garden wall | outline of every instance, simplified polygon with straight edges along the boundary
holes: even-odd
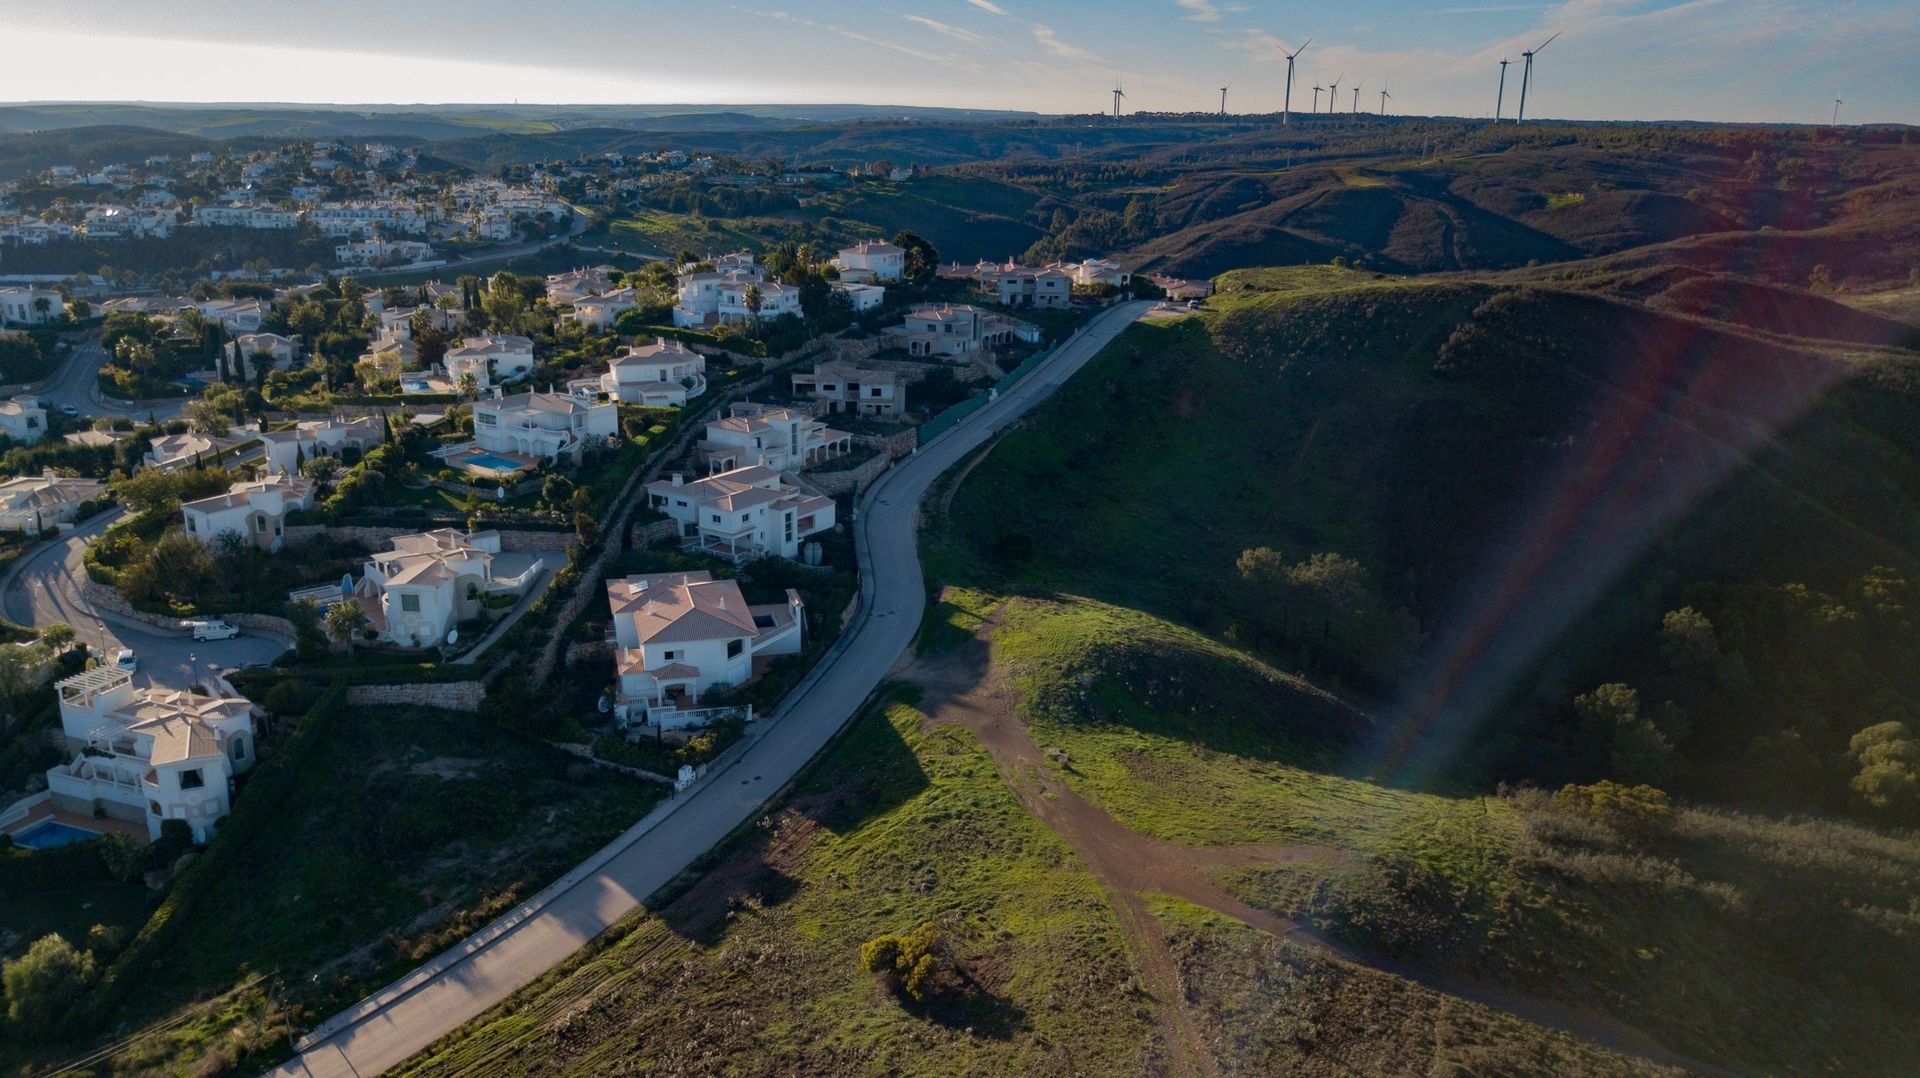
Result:
[[[348,686],[346,699],[349,704],[364,706],[415,706],[477,714],[485,697],[485,686],[480,680],[455,682]]]

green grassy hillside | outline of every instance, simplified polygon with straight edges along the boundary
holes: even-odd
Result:
[[[420,1058],[402,1073],[445,1075],[596,1073],[627,1068],[775,1073],[897,1074],[1142,1073],[1157,1068],[1150,1003],[1137,988],[1112,907],[1066,846],[1022,811],[973,737],[953,727],[930,728],[914,707],[900,702],[862,718],[800,784],[792,801],[703,867],[711,870],[679,898],[616,928],[595,948]],[[859,962],[862,943],[880,934],[905,932],[930,919],[946,929],[968,984],[957,981],[922,1003],[896,998]]]
[[[1897,655],[1914,640],[1903,618],[1861,589],[1904,591],[1920,570],[1911,539],[1920,528],[1920,358],[1897,352],[1852,355],[1571,291],[1461,282],[1428,284],[1325,268],[1227,274],[1212,315],[1134,328],[993,453],[951,505],[955,541],[935,575],[1043,595],[1075,593],[1160,614],[1242,642],[1380,706],[1406,708],[1467,772],[1557,783],[1619,773],[1615,736],[1581,729],[1572,698],[1604,682],[1623,681],[1643,689],[1648,713],[1670,700],[1690,717],[1668,725],[1657,777],[1679,789],[1836,811],[1850,807],[1848,738],[1875,720],[1906,717],[1920,685]],[[1717,674],[1662,665],[1662,616],[1689,604],[1710,608],[1717,650],[1741,657],[1752,676],[1737,693],[1715,692]],[[1741,779],[1729,761],[1786,752],[1773,738],[1792,730],[1821,762],[1782,791]],[[1356,562],[1349,577],[1267,581],[1236,563],[1258,547],[1297,568],[1324,552]],[[1792,310],[1759,293],[1793,329],[1818,319],[1824,336],[1902,331],[1809,298]],[[1852,618],[1826,633],[1802,619],[1748,586],[1806,588]],[[1807,658],[1787,672],[1775,660],[1793,641]],[[1429,690],[1443,676],[1458,682],[1436,706]]]
[[[1214,879],[1255,905],[1301,920],[1411,971],[1512,988],[1605,1012],[1653,1035],[1676,1053],[1739,1072],[1828,1071],[1884,1073],[1920,1046],[1904,973],[1920,955],[1911,912],[1920,895],[1920,839],[1826,821],[1779,820],[1697,808],[1639,818],[1609,815],[1533,792],[1498,797],[1406,788],[1369,775],[1367,754],[1334,750],[1361,719],[1315,690],[1220,643],[1143,614],[1085,600],[1010,600],[997,611],[993,657],[1018,689],[1021,716],[1035,742],[1059,753],[1065,781],[1136,832],[1192,847],[1308,843],[1339,855],[1214,869]],[[1306,955],[1235,929],[1192,938],[1191,992],[1220,992],[1245,1037],[1272,1020],[1257,1003],[1220,987],[1260,953],[1283,968],[1312,964]],[[1329,965],[1298,994],[1334,1011],[1354,971]],[[1409,999],[1411,1013],[1428,1013],[1434,999]]]

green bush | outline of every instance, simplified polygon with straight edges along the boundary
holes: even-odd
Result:
[[[75,948],[58,934],[50,934],[34,942],[25,955],[6,964],[0,974],[3,980],[9,1020],[30,1038],[44,1039],[61,1031],[74,1003],[93,981],[97,969],[93,955]]]

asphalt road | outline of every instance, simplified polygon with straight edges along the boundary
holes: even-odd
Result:
[[[550,887],[533,902],[348,1010],[324,1022],[302,1043],[302,1053],[272,1073],[280,1075],[363,1078],[399,1064],[552,968],[623,916],[765,806],[837,733],[906,651],[919,627],[925,604],[925,584],[917,553],[918,508],[929,487],[948,469],[1059,387],[1151,304],[1134,302],[1102,313],[1021,383],[883,475],[862,501],[854,524],[864,532],[868,571],[862,582],[863,613],[835,658],[815,672],[777,716],[752,725],[745,750]]]
[[[125,404],[103,396],[98,390],[98,371],[107,358],[96,334],[73,341],[74,348],[49,385],[38,392],[41,403],[52,412],[67,404],[75,407],[81,416],[126,415],[142,421],[150,414],[163,422],[179,417],[189,399],[184,397],[159,403],[152,406]]]
[[[135,685],[183,689],[210,670],[222,673],[251,664],[269,662],[293,645],[291,639],[247,629],[231,640],[195,642],[187,633],[174,634],[137,622],[104,616],[82,598],[80,589],[86,573],[82,562],[86,539],[99,534],[122,513],[117,511],[101,516],[57,542],[40,547],[10,568],[0,600],[8,618],[21,624],[42,627],[58,621],[73,626],[79,639],[110,657],[123,648],[134,649],[138,662]]]

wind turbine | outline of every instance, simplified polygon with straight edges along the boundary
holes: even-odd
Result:
[[[1496,124],[1500,122],[1503,107],[1504,89],[1504,82],[1508,66],[1512,62],[1504,58],[1499,63],[1500,68],[1499,89],[1497,95],[1495,120]]]
[[[1323,87],[1319,85],[1312,86],[1314,93],[1313,113],[1318,114],[1318,109],[1319,95],[1323,92]]]
[[[1112,92],[1113,96],[1113,115],[1117,120],[1120,116],[1121,102],[1125,95],[1118,81],[1116,81],[1116,85]]]
[[[1535,54],[1542,50],[1561,34],[1557,31],[1539,46],[1532,50],[1523,51],[1523,78],[1516,122],[1524,121],[1524,111],[1532,66]]]
[[[1361,90],[1364,86],[1364,79],[1353,88],[1353,101],[1352,114],[1358,115],[1358,101]]]
[[[1340,79],[1345,77],[1343,72],[1342,76],[1338,77],[1330,83],[1328,87],[1329,99],[1329,115],[1333,114],[1337,107],[1337,95]]]
[[[1845,102],[1837,96],[1834,102],[1833,119],[1832,124],[1837,127],[1838,115],[1841,105]]]
[[[1386,113],[1387,101],[1391,99],[1390,93],[1383,87],[1381,93],[1382,103],[1381,101],[1380,115],[1384,116]]]
[[[1311,43],[1310,37],[1302,46],[1285,55],[1287,66],[1285,89],[1283,100],[1283,126],[1290,124],[1290,103],[1291,85],[1293,78],[1295,58]]]

